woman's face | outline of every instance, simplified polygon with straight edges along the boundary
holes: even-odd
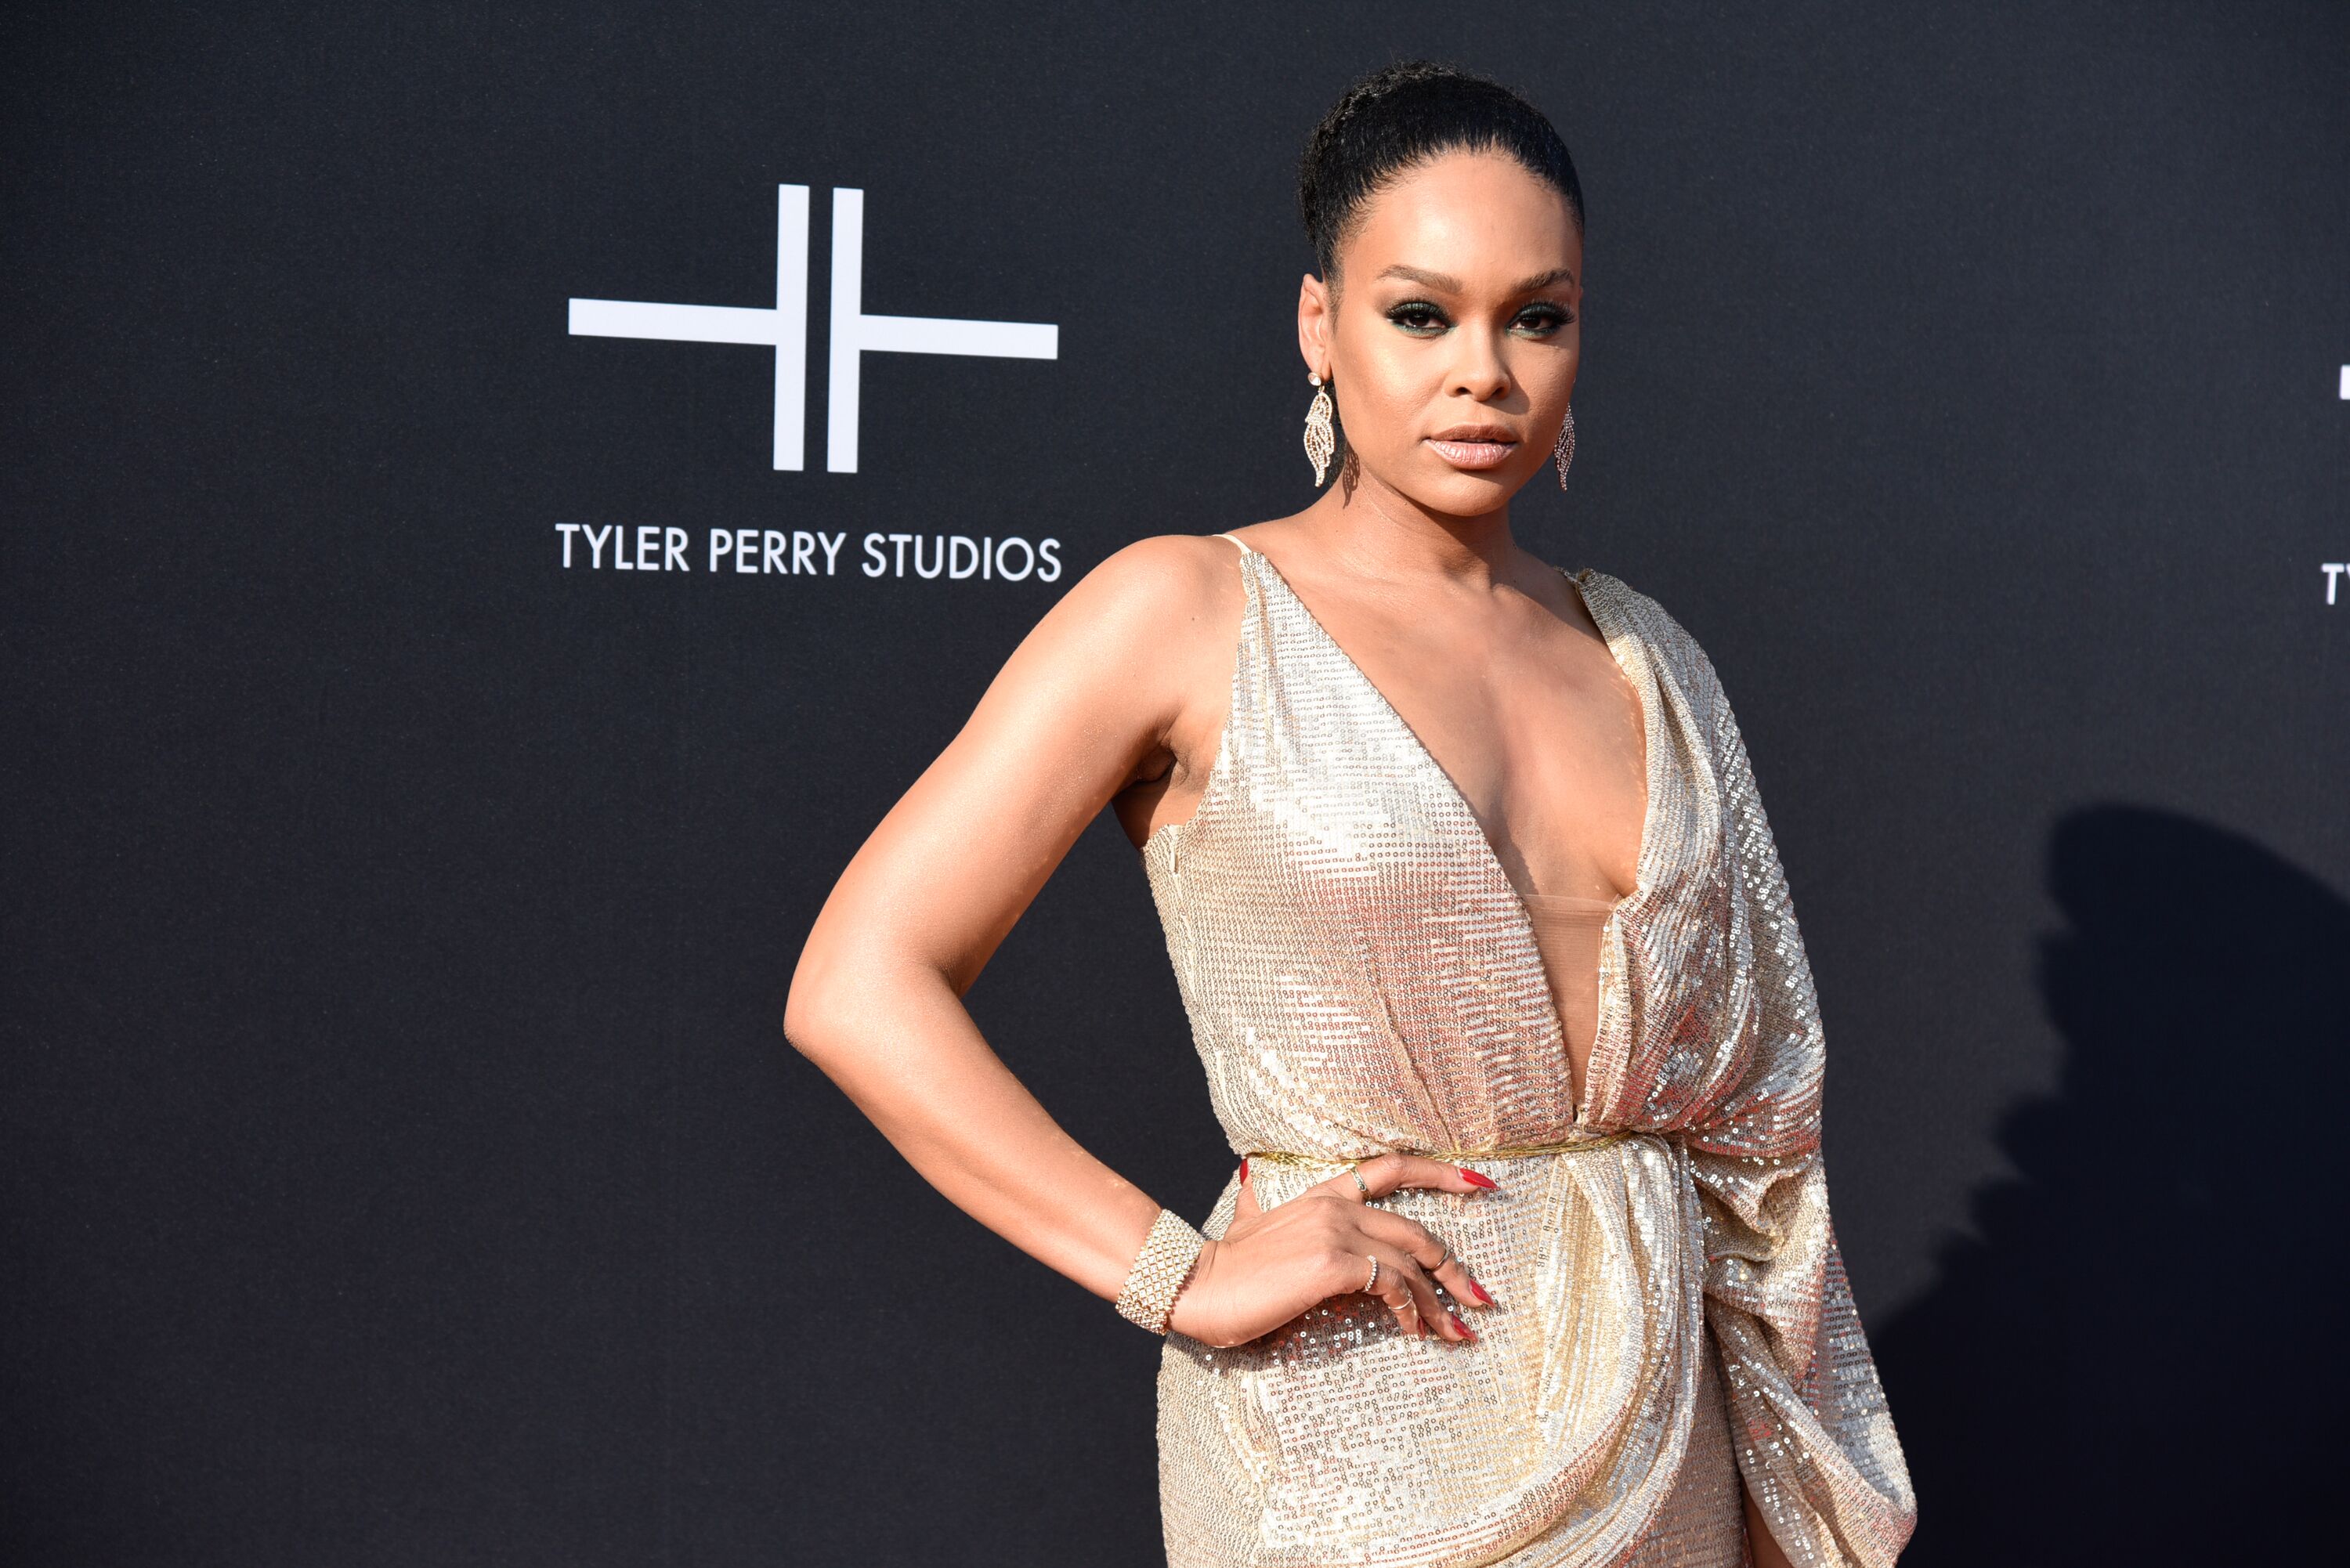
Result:
[[[1565,414],[1578,367],[1582,244],[1565,197],[1514,160],[1500,152],[1452,152],[1415,167],[1370,199],[1335,261],[1336,298],[1323,280],[1305,279],[1298,321],[1307,368],[1330,382],[1344,432],[1367,476],[1434,513],[1467,517],[1492,512],[1547,462]]]

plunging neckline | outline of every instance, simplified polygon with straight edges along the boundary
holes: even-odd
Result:
[[[1523,946],[1531,956],[1547,997],[1550,990],[1534,918],[1523,895],[1509,877],[1498,851],[1464,792],[1385,692],[1319,619],[1268,555],[1229,534],[1222,535],[1262,562],[1305,622],[1380,706],[1463,817],[1487,875],[1503,888]],[[1616,924],[1623,906],[1640,898],[1649,890],[1650,857],[1655,846],[1653,826],[1659,794],[1656,774],[1660,748],[1656,744],[1654,694],[1643,692],[1632,670],[1627,668],[1580,578],[1561,567],[1553,567],[1572,582],[1609,656],[1638,703],[1643,748],[1644,800],[1633,889],[1616,900],[1601,928],[1602,968],[1596,1010],[1600,1023],[1607,1017],[1606,932]],[[1589,1055],[1583,1066],[1581,1093],[1573,1096],[1575,1126],[1585,1127],[1600,1061],[1601,1034],[1596,1031]],[[1572,1048],[1555,997],[1544,1009],[1572,1066]],[[1211,781],[1222,759],[1221,745],[1217,762],[1211,764]]]
[[[1257,556],[1321,641],[1335,652],[1359,682],[1378,701],[1430,773],[1441,782],[1445,794],[1466,818],[1482,849],[1482,858],[1493,877],[1508,888],[1522,909],[1524,894],[1508,875],[1498,850],[1462,789],[1378,685],[1326,628],[1266,554],[1234,537],[1233,542]],[[1638,726],[1642,733],[1644,802],[1639,836],[1636,846],[1634,888],[1615,900],[1618,906],[1638,898],[1648,890],[1652,824],[1658,794],[1654,768],[1656,747],[1648,732],[1651,701],[1640,692],[1637,680],[1615,650],[1614,639],[1595,611],[1579,578],[1561,566],[1553,568],[1572,582],[1612,661],[1638,703]]]

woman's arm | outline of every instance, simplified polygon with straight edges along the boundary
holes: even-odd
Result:
[[[847,866],[813,925],[792,980],[783,1023],[787,1039],[838,1085],[921,1175],[952,1202],[1030,1254],[1107,1299],[1115,1299],[1159,1206],[1077,1145],[985,1044],[961,999],[1087,825],[1155,760],[1164,765],[1196,691],[1219,689],[1199,679],[1211,640],[1237,628],[1242,595],[1225,541],[1167,535],[1127,546],[1076,582],[1013,652],[959,734],[888,814]]]
[[[787,1038],[840,1086],[927,1180],[981,1223],[1103,1298],[1115,1300],[1160,1206],[1073,1140],[985,1044],[961,999],[1086,826],[1112,800],[1142,780],[1166,777],[1196,794],[1222,718],[1244,597],[1232,545],[1215,537],[1163,536],[1129,545],[1076,584],[1014,652],[960,733],[885,817],[843,873],[814,925],[792,981],[784,1023]],[[1418,1262],[1449,1251],[1411,1221],[1367,1206],[1351,1177],[1234,1225],[1204,1250],[1170,1325],[1216,1344],[1239,1344],[1364,1281],[1367,1251],[1386,1256],[1381,1292],[1402,1323],[1460,1339]],[[1374,1198],[1404,1184],[1471,1193],[1481,1189],[1456,1167],[1391,1155],[1363,1168]],[[1450,1262],[1434,1276],[1464,1301],[1476,1299],[1467,1273]]]
[[[1889,1568],[1915,1527],[1914,1490],[1846,1280],[1835,1234],[1819,1137],[1825,1038],[1816,991],[1775,844],[1735,717],[1709,658],[1660,609],[1658,645],[1679,683],[1689,720],[1708,734],[1732,911],[1744,929],[1731,937],[1731,950],[1752,954],[1737,1082],[1682,1138],[1704,1216],[1707,1319],[1723,1366],[1755,1558],[1763,1567],[1793,1558],[1858,1568]]]

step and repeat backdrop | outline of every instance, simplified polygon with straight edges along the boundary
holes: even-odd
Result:
[[[1828,1149],[1841,1236],[1920,1491],[1919,1564],[2293,1562],[2324,1549],[2344,1449],[2334,1172],[2350,1044],[2350,18],[2323,3],[2196,6],[1996,0],[1970,5],[857,6],[20,7],[5,24],[0,578],[5,702],[0,1554],[20,1563],[1142,1564],[1159,1558],[1150,1337],[947,1206],[781,1035],[790,966],[831,879],[1057,595],[1130,539],[1231,528],[1305,504],[1295,159],[1321,110],[1363,70],[1423,54],[1499,75],[1555,118],[1589,202],[1586,346],[1572,493],[1529,489],[1513,522],[1529,548],[1653,593],[1707,644],[1738,707],[1809,941],[1830,1033]],[[1085,836],[969,998],[994,1046],[1088,1147],[1195,1220],[1229,1172],[1135,851],[1107,817]]]

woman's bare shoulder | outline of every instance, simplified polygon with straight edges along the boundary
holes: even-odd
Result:
[[[1087,578],[1099,576],[1127,591],[1183,594],[1236,579],[1233,564],[1241,552],[1232,540],[1221,535],[1169,533],[1139,537],[1113,551],[1087,574]]]
[[[1114,641],[1131,637],[1165,652],[1170,639],[1228,622],[1236,625],[1244,592],[1235,566],[1240,551],[1231,540],[1215,535],[1164,534],[1137,539],[1110,553],[1076,581],[1053,613],[1079,619]]]
[[[1236,564],[1240,552],[1231,541],[1218,536],[1170,534],[1141,537],[1117,548],[1077,578],[1022,641],[999,680],[1006,691],[1098,734],[1128,729],[1159,737],[1180,731],[1228,684],[1232,648],[1240,627],[1245,593]]]

